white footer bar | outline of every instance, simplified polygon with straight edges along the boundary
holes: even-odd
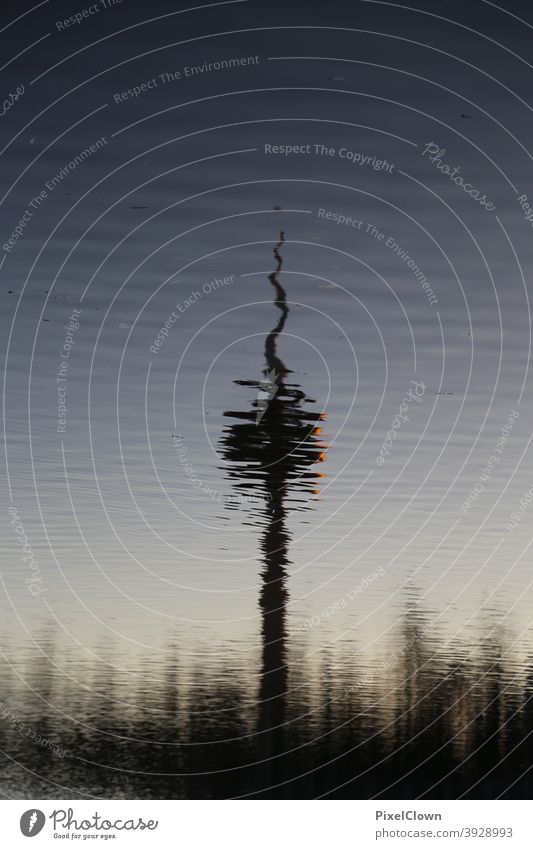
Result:
[[[150,800],[94,801],[10,801],[0,802],[0,823],[1,845],[7,847],[29,846],[40,847],[67,845],[171,847],[199,849],[284,849],[295,847],[306,849],[358,849],[399,846],[420,847],[508,847],[512,849],[532,849],[533,831],[529,818],[532,804],[524,801],[423,801],[197,801]]]

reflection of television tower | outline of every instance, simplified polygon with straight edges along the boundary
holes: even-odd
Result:
[[[273,251],[277,264],[269,278],[276,291],[274,304],[282,312],[278,322],[267,336],[264,349],[266,364],[264,381],[236,380],[236,384],[255,387],[260,395],[252,404],[254,409],[242,412],[228,411],[223,415],[242,421],[228,426],[221,439],[223,456],[229,467],[228,474],[238,489],[260,491],[266,501],[263,516],[266,520],[260,544],[263,562],[262,583],[259,602],[262,616],[262,658],[258,726],[258,759],[267,761],[283,751],[283,728],[285,720],[285,695],[287,691],[286,624],[286,607],[287,603],[286,574],[290,536],[287,526],[287,507],[285,501],[292,491],[317,495],[317,480],[324,475],[309,470],[314,464],[325,460],[327,446],[320,439],[321,429],[317,424],[326,414],[308,411],[301,405],[313,403],[296,384],[284,383],[289,370],[277,354],[277,341],[284,328],[289,312],[286,293],[279,280],[283,262],[280,251],[284,242],[283,230]],[[263,784],[276,782],[275,764],[272,760],[269,767],[265,762],[261,768]]]
[[[260,422],[268,405],[278,391],[277,380],[278,376],[273,369],[269,372],[268,372],[264,381],[260,381],[257,402],[256,424]]]

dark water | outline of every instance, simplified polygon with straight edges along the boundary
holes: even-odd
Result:
[[[294,7],[246,2],[189,12],[162,2],[152,22],[144,5],[125,2],[60,31],[54,23],[74,13],[69,4],[43,5],[5,30],[4,91],[26,90],[0,119],[5,136],[0,164],[6,194],[0,205],[3,245],[28,207],[33,212],[11,250],[2,250],[0,313],[5,348],[4,419],[5,518],[0,637],[0,791],[4,797],[259,798],[530,798],[532,753],[531,502],[530,228],[517,197],[529,188],[528,26],[486,3],[480,11],[455,2],[425,5],[421,13],[370,3]],[[482,208],[421,152],[433,139],[497,210]],[[37,208],[29,201],[85,149],[102,136],[106,142],[64,175]],[[184,67],[257,56],[258,62],[185,76]],[[268,154],[265,145],[296,145],[310,152]],[[127,90],[153,78],[158,84],[130,97]],[[527,4],[513,3],[506,11],[527,18]],[[163,82],[159,75],[182,70],[181,79]],[[341,149],[367,158],[355,165]],[[362,225],[338,223],[340,214]]]

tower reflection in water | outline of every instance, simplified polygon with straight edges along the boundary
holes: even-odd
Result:
[[[264,380],[235,380],[236,384],[254,389],[257,397],[246,412],[226,411],[224,415],[237,421],[225,429],[221,442],[223,456],[227,463],[227,472],[237,490],[262,496],[266,504],[262,513],[264,528],[260,542],[262,558],[260,605],[262,625],[262,652],[257,730],[257,754],[264,788],[277,780],[276,756],[284,750],[285,703],[288,685],[286,612],[288,599],[287,578],[290,538],[288,526],[288,503],[292,494],[314,496],[318,494],[318,481],[324,475],[310,468],[325,460],[327,446],[322,442],[319,423],[326,417],[325,413],[310,410],[309,405],[316,403],[305,394],[297,384],[289,381],[290,370],[277,353],[278,339],[283,332],[290,312],[286,292],[280,281],[283,259],[281,252],[285,239],[283,230],[273,252],[277,267],[268,277],[275,291],[274,305],[281,313],[277,322],[266,338],[264,348],[265,363]]]
[[[152,649],[124,654],[120,641],[96,631],[101,643],[72,646],[64,641],[55,611],[50,625],[30,641],[17,639],[11,618],[0,634],[0,749],[3,753],[0,793],[4,798],[215,798],[242,797],[428,799],[473,798],[531,798],[533,790],[533,662],[529,643],[521,637],[515,620],[507,616],[507,594],[478,613],[470,628],[451,636],[439,622],[441,610],[430,607],[421,587],[410,581],[402,591],[392,626],[389,613],[381,614],[380,627],[389,633],[381,654],[369,649],[356,624],[344,641],[307,662],[308,632],[292,632],[290,682],[288,668],[287,608],[291,507],[313,507],[326,450],[319,433],[322,416],[292,379],[277,349],[290,312],[281,280],[283,233],[274,251],[276,265],[270,276],[277,322],[266,338],[264,379],[236,381],[253,397],[246,412],[227,412],[221,447],[229,477],[238,491],[262,495],[265,504],[252,517],[261,530],[260,551],[261,676],[258,689],[249,686],[249,670],[227,656],[226,643],[213,646],[209,657],[203,643],[190,660],[190,637],[184,625],[174,634],[162,661]],[[374,602],[365,597],[360,611],[365,615]]]

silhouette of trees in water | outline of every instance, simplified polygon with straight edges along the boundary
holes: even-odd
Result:
[[[326,794],[335,798],[497,798],[531,798],[533,714],[531,708],[532,670],[518,678],[504,647],[496,638],[483,642],[477,656],[452,662],[453,647],[446,646],[446,659],[440,659],[438,639],[422,629],[414,651],[412,613],[408,610],[396,645],[405,647],[385,678],[378,673],[372,681],[345,656],[323,655],[319,666],[306,669],[304,654],[286,670],[287,686],[283,709],[283,727],[268,751],[263,741],[261,712],[253,686],[230,667],[219,669],[216,679],[200,665],[186,674],[195,683],[182,685],[178,651],[152,690],[141,684],[137,693],[130,686],[126,693],[109,666],[107,676],[84,676],[86,691],[59,673],[52,660],[42,656],[23,674],[30,688],[4,686],[3,705],[43,736],[47,736],[68,753],[63,759],[28,738],[4,717],[0,725],[0,746],[5,753],[2,786],[5,795],[61,798],[86,794],[112,798],[224,798],[246,795],[259,798],[314,798]],[[8,669],[2,669],[2,681],[8,680]]]

